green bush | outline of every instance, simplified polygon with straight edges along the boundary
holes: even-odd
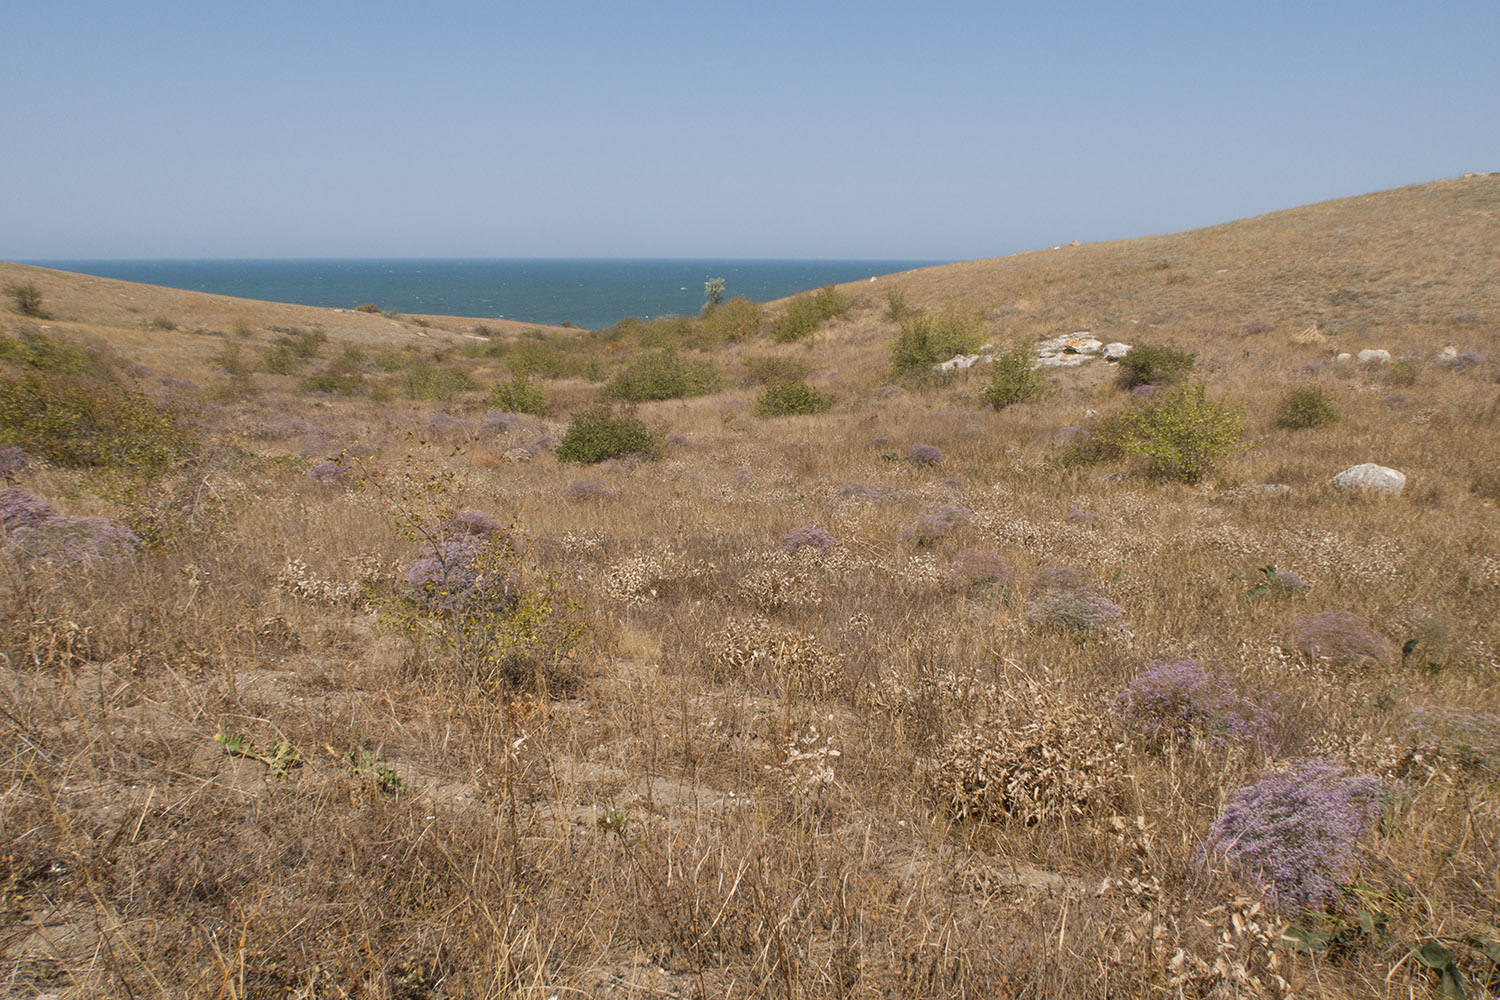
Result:
[[[604,390],[605,398],[636,402],[662,400],[700,396],[715,391],[720,384],[720,373],[711,361],[695,361],[682,358],[671,349],[641,355],[610,379]]]
[[[785,380],[769,382],[758,396],[754,409],[756,416],[771,417],[820,413],[830,408],[832,401],[830,397],[802,381]]]
[[[803,292],[792,297],[788,302],[783,313],[772,324],[770,334],[773,339],[779,342],[795,342],[807,338],[828,320],[846,314],[853,306],[853,300],[837,290],[833,285],[826,286],[815,293]]]
[[[176,415],[124,384],[101,353],[27,332],[15,339],[0,337],[0,414],[0,447],[17,446],[57,464],[71,466],[120,467],[149,475],[157,474],[191,445],[190,436],[179,426]]]
[[[891,348],[891,365],[896,376],[908,380],[926,381],[934,375],[934,366],[955,356],[971,354],[977,351],[982,339],[982,324],[978,316],[949,309],[936,317],[917,310],[907,310],[900,322],[900,330]]]
[[[654,460],[660,454],[661,442],[658,437],[642,420],[629,416],[617,416],[605,407],[574,413],[567,430],[554,452],[559,461],[593,464],[613,458],[620,458],[633,455]]]
[[[326,334],[322,329],[316,328],[309,330],[293,328],[284,331],[278,339],[278,344],[299,359],[306,359],[314,357],[320,348],[328,339]]]
[[[735,296],[726,302],[706,307],[698,323],[701,340],[712,343],[737,342],[755,336],[759,331],[763,319],[761,307],[743,296]]]
[[[1339,421],[1340,415],[1324,390],[1314,387],[1290,389],[1279,401],[1276,412],[1276,423],[1281,427],[1293,429],[1303,429],[1333,424]]]
[[[1146,384],[1161,386],[1181,381],[1195,367],[1196,355],[1172,348],[1154,345],[1136,345],[1119,363],[1119,379],[1122,387],[1129,389]]]
[[[548,403],[547,395],[542,388],[533,384],[527,371],[523,369],[515,372],[507,382],[499,382],[491,389],[490,402],[493,407],[505,412],[541,415],[545,413]]]
[[[15,310],[23,316],[42,319],[49,318],[43,308],[43,298],[33,281],[22,284],[10,286],[7,290],[7,294],[11,297]]]
[[[793,358],[768,355],[747,357],[744,362],[744,373],[740,382],[745,386],[764,385],[774,382],[789,381],[799,381],[806,378],[811,371],[810,365]]]
[[[261,370],[271,374],[288,375],[294,374],[301,363],[301,359],[289,347],[282,345],[269,346],[263,351],[260,363]]]
[[[1233,451],[1240,438],[1243,425],[1243,409],[1225,402],[1208,400],[1203,382],[1193,382],[1147,398],[1120,416],[1110,430],[1118,433],[1118,444],[1126,454],[1147,458],[1151,475],[1192,484],[1198,483],[1210,472],[1216,461]]]
[[[899,324],[914,313],[920,311],[910,305],[904,290],[897,288],[889,288],[887,292],[887,310],[885,316],[887,321]]]
[[[353,312],[376,314],[381,312],[380,308],[377,304],[367,302],[353,308]]]
[[[478,383],[464,371],[433,364],[424,360],[417,360],[408,369],[406,377],[406,389],[408,397],[415,400],[450,402],[461,393],[480,389]]]
[[[1036,399],[1043,395],[1048,387],[1048,380],[1042,371],[1034,367],[1031,349],[1026,344],[1018,344],[992,358],[988,383],[981,393],[981,399],[998,410],[1011,405]]]

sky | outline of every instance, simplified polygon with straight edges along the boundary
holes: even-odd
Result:
[[[1189,229],[1318,201],[1500,167],[1500,3],[1264,2],[860,3],[517,2],[276,0],[240,4],[13,0],[0,40],[0,259],[395,257],[626,257],[978,259],[1075,240],[1089,242]]]

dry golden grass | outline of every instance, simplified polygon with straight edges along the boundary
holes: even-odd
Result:
[[[71,514],[107,514],[156,528],[155,541],[128,564],[69,570],[0,557],[0,981],[13,996],[416,997],[1399,997],[1440,995],[1441,982],[1407,955],[1412,944],[1495,934],[1500,883],[1500,367],[1500,179],[1484,177],[1371,195],[1191,233],[952,266],[849,287],[864,302],[805,346],[749,341],[713,351],[730,387],[712,396],[640,405],[637,414],[674,437],[661,460],[567,467],[536,444],[601,391],[581,377],[549,382],[549,415],[485,424],[483,390],[443,403],[404,399],[400,371],[368,373],[380,398],[308,395],[295,375],[251,374],[239,393],[211,368],[226,343],[271,346],[274,326],[326,329],[315,367],[352,342],[371,352],[403,340],[490,385],[498,367],[453,351],[468,323],[432,317],[426,331],[376,316],[237,302],[0,265],[0,283],[35,279],[55,320],[0,319],[1,329],[93,338],[154,370],[140,385],[186,408],[204,446],[159,482],[127,491],[108,473],[33,466],[15,484]],[[899,283],[914,306],[982,309],[994,342],[1074,331],[1193,350],[1211,393],[1247,407],[1245,444],[1198,487],[1154,481],[1129,462],[1067,467],[1059,461],[1065,435],[1131,405],[1103,363],[1057,372],[1046,398],[997,412],[979,404],[983,370],[890,397],[884,287]],[[1223,803],[1269,764],[1318,753],[1386,781],[1385,817],[1361,842],[1359,874],[1333,930],[1378,911],[1387,931],[1308,957],[1276,941],[1298,914],[1261,905],[1258,887],[1196,857]],[[515,523],[520,580],[535,589],[550,575],[580,607],[590,631],[545,687],[477,685],[401,599],[405,567],[423,553],[399,524],[466,507]],[[1150,663],[1193,656],[1274,711],[1273,746],[1147,748],[1110,714],[1116,694]],[[969,739],[1012,774],[1011,753],[1061,746],[1028,813],[1008,822],[992,788],[969,821],[942,804]],[[1405,656],[1381,664],[1311,662],[1288,649],[1295,618],[1332,609],[1364,617]],[[1075,633],[1034,621],[1038,573],[1070,566],[1124,613],[1120,625]],[[752,358],[801,361],[837,403],[824,415],[753,419]],[[1274,409],[1287,387],[1318,385],[1343,413],[1339,424],[1303,430],[1278,428]],[[1406,493],[1389,500],[1335,493],[1328,477],[1365,460],[1404,470]],[[1013,586],[954,588],[947,562],[969,548],[993,549],[1016,570]],[[944,504],[969,511],[968,523],[919,545],[902,530]],[[1405,364],[1302,366],[1362,347],[1387,348]],[[1471,997],[1500,987],[1480,954],[1458,949]],[[341,484],[312,481],[308,468],[347,449],[355,475]],[[784,552],[782,539],[804,524],[825,527],[838,545]],[[1309,588],[1252,594],[1268,565],[1297,573]],[[1462,369],[1431,360],[1447,344],[1485,359]],[[903,459],[914,443],[942,451],[932,467]],[[1087,746],[1089,775],[1070,772],[1069,746]],[[300,767],[272,766],[278,741],[299,753]],[[250,753],[230,754],[218,734],[247,736]],[[179,330],[143,329],[159,313]],[[1315,323],[1327,342],[1295,338]]]

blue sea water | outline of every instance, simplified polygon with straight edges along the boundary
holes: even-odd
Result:
[[[725,278],[725,298],[741,295],[762,302],[830,284],[866,279],[942,262],[889,260],[731,260],[531,259],[306,259],[300,260],[114,260],[26,261],[41,266],[111,278],[261,300],[349,308],[368,302],[396,312],[498,318],[545,324],[570,323],[588,329],[607,327],[627,317],[697,314],[704,302],[704,283],[712,278]]]

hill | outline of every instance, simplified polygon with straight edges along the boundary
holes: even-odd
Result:
[[[1500,179],[1480,176],[1367,195],[1195,231],[926,269],[798,297],[586,332],[276,306],[0,265],[0,285],[34,285],[40,301],[8,297],[0,312],[0,980],[17,996],[720,997],[1404,997],[1496,988],[1500,867],[1500,324],[1496,304]],[[1038,341],[1079,333],[1132,345],[1123,362],[1075,353],[1066,367],[1032,367]],[[1336,487],[1335,474],[1368,462],[1405,474],[1397,495]],[[949,355],[997,359],[937,372]]]

